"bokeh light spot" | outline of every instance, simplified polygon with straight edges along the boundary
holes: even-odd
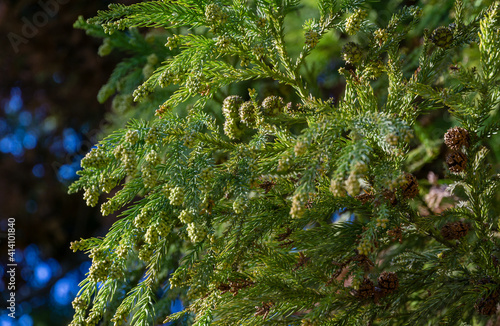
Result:
[[[34,200],[28,200],[26,204],[26,211],[31,214],[35,213],[37,211],[38,207],[38,205],[36,201]]]
[[[21,92],[20,88],[16,87],[11,89],[11,97],[9,101],[7,103],[4,109],[7,114],[11,114],[16,112],[20,110],[21,109],[23,105],[23,101],[21,97]]]
[[[44,176],[45,174],[45,169],[43,165],[41,164],[37,164],[33,167],[32,171],[33,175],[38,178],[40,178]]]
[[[52,272],[50,267],[45,262],[41,262],[35,267],[34,274],[34,284],[41,287],[45,285],[51,278],[52,276]]]
[[[32,120],[32,115],[30,112],[26,111],[22,111],[19,115],[19,122],[22,126],[26,127],[30,125]]]
[[[36,147],[37,143],[37,137],[32,133],[26,133],[23,140],[23,144],[26,149],[32,149]]]
[[[33,320],[30,316],[25,314],[19,318],[18,325],[21,326],[33,326]]]

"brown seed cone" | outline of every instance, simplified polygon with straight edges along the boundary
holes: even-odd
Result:
[[[378,284],[380,289],[381,289],[382,295],[386,295],[393,292],[397,289],[399,285],[399,281],[397,275],[393,272],[384,272],[379,276],[378,280]]]
[[[374,199],[374,196],[372,194],[364,193],[356,196],[355,197],[356,199],[362,202],[363,205],[366,204]]]
[[[484,277],[474,282],[473,280],[473,284],[478,285],[492,284],[495,283],[491,278],[492,277],[486,276],[488,277]]]
[[[221,283],[218,287],[218,288],[221,292],[223,294],[229,291],[230,291],[231,288],[230,285],[223,283]]]
[[[477,312],[482,315],[492,315],[496,313],[498,300],[497,298],[490,296],[488,296],[488,297],[477,300],[474,306]]]
[[[383,194],[383,197],[390,202],[391,205],[393,206],[397,205],[398,201],[395,192],[387,189],[385,189],[382,194]]]
[[[418,195],[419,190],[418,187],[418,182],[415,176],[409,173],[405,173],[405,179],[406,181],[402,187],[402,192],[404,197],[407,198],[413,198]]]
[[[446,240],[450,240],[459,239],[465,236],[468,232],[470,228],[470,225],[466,223],[461,221],[456,221],[458,222],[451,222],[444,225],[441,229],[441,234]]]
[[[451,149],[457,151],[461,150],[462,146],[469,147],[470,137],[469,133],[466,129],[459,127],[456,127],[449,129],[444,136],[444,141],[447,146]]]
[[[363,299],[372,297],[374,295],[375,287],[373,282],[368,278],[364,278],[358,290],[354,293],[357,298]]]
[[[467,156],[463,153],[461,152],[455,151],[451,153],[446,157],[446,162],[448,166],[450,171],[453,173],[459,173],[465,170],[467,163]]]
[[[492,262],[495,267],[498,267],[500,263],[498,257],[494,256],[496,255],[491,255]]]
[[[401,243],[402,243],[402,229],[400,226],[393,229],[387,231],[387,234],[392,237],[392,241],[397,240]]]

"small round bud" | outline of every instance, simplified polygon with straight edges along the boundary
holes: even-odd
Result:
[[[92,186],[90,187],[85,189],[85,192],[83,197],[86,202],[87,205],[93,207],[97,205],[99,198],[100,193],[99,192],[98,188],[94,186]]]
[[[90,326],[94,326],[98,324],[102,317],[103,316],[99,313],[93,310],[85,320],[85,325]]]
[[[231,139],[236,139],[240,137],[243,131],[239,128],[237,120],[230,118],[229,118],[225,120],[224,127],[224,133]]]
[[[227,50],[230,46],[232,41],[231,37],[230,37],[226,35],[222,35],[217,38],[216,45],[221,51]]]
[[[389,219],[385,217],[378,217],[376,220],[376,226],[384,229],[387,227],[387,223],[389,222]]]
[[[344,197],[346,196],[346,192],[344,187],[342,186],[343,182],[342,181],[332,177],[331,182],[329,189],[335,197],[336,196],[340,197]]]
[[[180,42],[181,39],[179,35],[173,35],[175,36],[169,37],[167,39],[167,43],[164,45],[167,47],[171,50],[179,46]]]
[[[145,140],[146,144],[150,145],[154,145],[160,142],[161,134],[158,126],[155,125],[150,128],[145,138]]]
[[[284,102],[282,98],[278,96],[270,96],[265,98],[263,102],[262,101],[263,114],[269,116],[275,116],[284,111]]]
[[[146,162],[150,163],[151,165],[155,166],[161,163],[161,160],[157,152],[153,150],[152,150],[150,151],[149,151],[145,158]]]
[[[317,31],[310,29],[305,32],[305,44],[310,48],[314,48],[317,44],[319,41],[319,34]]]
[[[437,46],[443,48],[445,48],[450,47],[453,41],[453,33],[451,29],[447,27],[442,26],[437,28],[433,31],[433,32],[430,37],[431,41]]]
[[[138,256],[139,259],[145,262],[149,262],[154,253],[154,248],[152,245],[146,244],[147,245],[143,245],[139,251]]]
[[[349,195],[354,196],[358,195],[361,191],[361,187],[360,183],[358,179],[359,175],[353,170],[350,174],[348,178],[345,182],[345,188],[347,191]]]
[[[225,118],[228,119],[237,119],[239,115],[239,111],[240,107],[243,103],[243,99],[240,96],[234,95],[225,98],[223,102],[222,108],[222,112]]]
[[[72,302],[72,305],[75,310],[84,310],[88,307],[88,303],[86,299],[81,296],[77,296]]]
[[[213,26],[217,26],[225,22],[227,18],[226,14],[225,14],[220,6],[216,4],[212,3],[206,6],[205,11],[205,17],[208,24]]]
[[[262,29],[266,28],[267,24],[267,19],[263,17],[262,17],[260,18],[259,18],[256,24],[259,29]]]
[[[115,212],[121,208],[121,206],[118,200],[115,199],[115,197],[113,197],[106,202],[101,205],[101,214],[104,216],[106,216]]]
[[[189,209],[184,209],[186,210],[182,210],[178,217],[181,222],[186,224],[191,223],[194,221],[194,213],[193,211]]]
[[[133,145],[134,145],[138,142],[139,138],[139,134],[137,130],[128,130],[125,136],[125,140],[128,144]]]
[[[265,55],[266,49],[263,45],[259,44],[257,44],[253,46],[252,53],[259,59],[260,59]]]
[[[116,250],[116,254],[119,259],[123,259],[123,260],[127,258],[131,250],[131,246],[127,245],[120,244]]]
[[[156,224],[152,224],[148,229],[145,235],[145,242],[151,245],[154,245],[158,243],[160,238],[160,235],[158,229],[158,225]]]
[[[150,92],[145,85],[139,85],[134,91],[132,95],[135,102],[137,102],[146,97],[149,93]]]
[[[363,239],[359,244],[357,248],[358,253],[361,255],[368,255],[372,250],[372,244],[367,239]]]
[[[160,87],[164,88],[174,83],[176,78],[175,79],[175,75],[172,71],[165,69],[161,74],[159,79],[159,83]]]
[[[78,251],[85,250],[86,246],[86,244],[85,240],[81,240],[79,241],[75,241],[70,243],[70,249],[74,250],[72,251],[74,252]]]
[[[359,30],[361,26],[362,21],[367,17],[367,12],[361,9],[357,9],[349,18],[347,18],[345,27],[346,31],[347,34],[352,35],[356,34]]]
[[[199,242],[205,239],[205,238],[207,234],[207,230],[205,226],[200,224],[192,223],[187,224],[187,229],[188,235],[192,242],[195,243]]]
[[[130,148],[124,148],[122,152],[122,163],[124,167],[125,172],[127,175],[131,175],[135,174],[137,167],[137,158],[136,154],[134,150]]]
[[[134,226],[137,228],[145,228],[148,224],[152,214],[151,209],[148,207],[143,207],[138,215],[135,217],[134,222]]]
[[[167,220],[163,219],[161,219],[157,227],[158,227],[158,232],[160,236],[165,237],[171,232],[172,228],[172,227],[168,222]]]
[[[279,158],[277,169],[278,172],[285,172],[290,169],[293,163],[289,154],[286,153]]]
[[[203,76],[200,74],[195,72],[195,73],[189,75],[186,80],[185,85],[185,86],[189,91],[191,94],[195,94],[200,93],[203,89]]]
[[[380,46],[387,42],[389,38],[389,36],[386,30],[384,29],[379,29],[374,32],[374,37],[376,41]]]
[[[304,194],[298,193],[293,196],[292,205],[290,212],[291,217],[294,218],[301,218],[304,214],[306,210],[306,203]]]
[[[308,147],[308,143],[304,141],[300,140],[298,141],[297,141],[294,147],[294,153],[296,157],[303,155],[307,150]]]
[[[176,187],[171,190],[169,197],[169,198],[171,205],[177,206],[181,206],[183,204],[184,198],[184,190],[180,187]]]
[[[353,42],[348,42],[343,46],[342,51],[342,56],[344,60],[348,63],[356,63],[362,60],[362,51],[361,47],[357,44]]]
[[[254,126],[256,121],[256,111],[253,102],[249,101],[247,101],[242,104],[239,109],[239,115],[242,123],[243,123],[249,127]]]
[[[399,141],[399,139],[398,135],[394,133],[389,133],[391,134],[386,135],[385,139],[388,144],[392,146],[397,146]]]
[[[102,45],[99,47],[98,51],[98,55],[102,57],[109,55],[113,49],[111,42],[112,41],[108,38],[105,38]]]
[[[103,147],[99,146],[100,147],[96,147],[92,148],[90,152],[82,159],[81,163],[83,168],[91,168],[102,169],[106,167],[110,160],[110,158]]]
[[[108,84],[104,84],[100,89],[97,96],[97,99],[99,103],[103,103],[109,99],[114,93],[115,95],[116,90],[114,87]]]
[[[244,213],[247,208],[247,204],[245,198],[246,197],[240,196],[233,202],[233,209],[236,214],[240,214]]]
[[[159,60],[158,56],[154,53],[150,54],[147,58],[147,63],[151,65],[156,65],[159,61]]]

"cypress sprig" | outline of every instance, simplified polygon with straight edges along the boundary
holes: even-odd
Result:
[[[100,203],[103,215],[116,214],[118,219],[104,238],[75,241],[71,248],[87,252],[93,264],[76,300],[73,325],[105,323],[151,325],[169,321],[197,325],[328,325],[482,323],[497,310],[498,256],[498,191],[500,184],[488,146],[491,137],[500,129],[497,119],[500,42],[498,28],[499,6],[494,4],[473,16],[461,0],[455,1],[453,25],[423,31],[420,44],[408,55],[402,44],[420,25],[424,10],[416,6],[399,8],[387,23],[379,26],[368,19],[372,7],[366,1],[318,1],[317,9],[294,0],[224,1],[145,1],[130,5],[113,4],[86,22],[81,17],[75,26],[105,40],[99,52],[124,51],[130,56],[118,65],[98,97],[101,103],[113,97],[112,124],[94,149],[83,159],[79,179],[70,188],[70,192],[84,191],[84,198],[91,207]],[[327,98],[318,87],[317,70],[310,64],[325,52],[343,62],[335,77],[345,80],[345,92],[337,99]],[[446,108],[456,124],[432,135],[421,124],[422,116]],[[419,169],[426,164],[444,179],[427,183]],[[466,48],[480,58],[474,63],[453,64]],[[293,19],[303,11],[316,13],[297,24]],[[172,314],[170,308],[179,299],[185,310]],[[347,32],[348,39],[332,40],[332,34]],[[439,155],[443,141],[451,151]],[[139,28],[150,28],[144,36]]]

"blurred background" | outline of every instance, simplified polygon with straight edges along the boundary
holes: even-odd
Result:
[[[0,248],[1,263],[0,267],[2,300],[0,325],[55,325],[67,325],[73,312],[71,302],[78,290],[78,285],[88,270],[90,263],[83,254],[72,253],[68,243],[77,239],[104,234],[112,222],[101,217],[97,208],[86,207],[81,194],[67,195],[67,185],[74,180],[82,158],[97,139],[104,115],[110,106],[97,103],[96,96],[101,85],[105,84],[113,68],[122,58],[113,55],[102,58],[96,54],[101,41],[88,36],[81,30],[74,29],[73,24],[80,15],[91,18],[98,10],[106,9],[109,1],[56,0],[0,0]],[[17,264],[16,287],[16,321],[7,316],[6,304],[8,279],[6,273],[7,251],[7,218],[15,218],[16,242],[15,260]]]
[[[78,291],[78,284],[84,277],[90,265],[88,257],[80,253],[73,253],[69,248],[70,242],[82,238],[104,235],[117,217],[101,217],[99,209],[87,207],[81,194],[67,195],[67,186],[76,179],[82,158],[99,138],[101,129],[111,129],[119,123],[115,113],[110,119],[111,101],[101,104],[96,100],[99,90],[107,81],[114,68],[126,55],[118,51],[102,58],[97,53],[102,41],[91,37],[72,27],[80,14],[89,19],[99,10],[106,9],[110,1],[56,0],[0,0],[0,277],[0,291],[2,295],[0,326],[68,325],[73,312],[71,302]],[[453,1],[416,0],[368,1],[369,19],[383,27],[394,12],[403,5],[417,5],[424,9],[422,22],[402,45],[409,67],[405,74],[410,76],[418,66],[417,56],[411,51],[420,45],[424,28],[432,29],[452,22]],[[421,154],[413,169],[419,179],[425,179],[432,170],[436,172],[435,177],[442,178],[444,150],[442,143],[443,133],[454,124],[444,107],[420,118],[416,131],[419,144],[413,150]],[[318,94],[324,98],[341,96],[345,85],[337,70],[345,63],[337,56],[347,36],[339,32],[324,38],[310,58]],[[9,217],[15,219],[16,241],[15,260],[17,264],[16,287],[16,319],[8,318],[6,307],[8,279],[6,272],[8,255],[7,234]],[[303,33],[300,29],[301,20],[288,20],[292,32],[287,37],[288,41],[301,40],[295,46],[297,51],[302,45]],[[493,1],[466,2],[471,12],[477,13]],[[303,18],[316,6],[314,0],[304,2]],[[497,137],[490,145],[498,163],[500,156]],[[473,51],[455,60],[478,62]],[[277,87],[264,83],[244,86],[254,87],[264,94],[262,87]],[[386,81],[382,79],[372,85],[380,89]],[[125,1],[117,1],[128,4],[136,1]]]

